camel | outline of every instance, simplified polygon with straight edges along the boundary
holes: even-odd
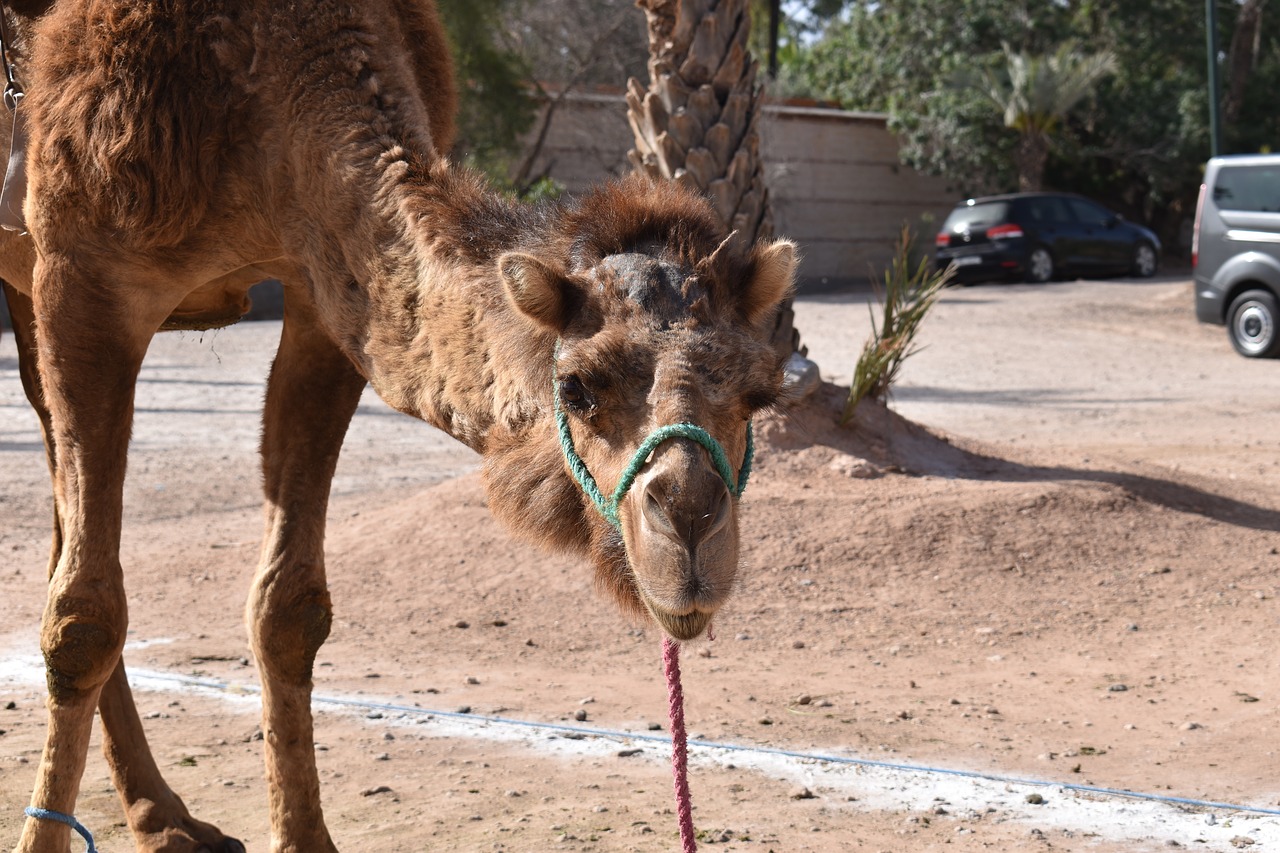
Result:
[[[0,272],[14,320],[23,384],[41,422],[56,499],[48,594],[40,641],[47,668],[49,724],[30,806],[48,811],[26,820],[16,849],[25,853],[66,853],[71,829],[48,814],[73,815],[96,708],[102,714],[104,751],[139,851],[244,851],[243,844],[193,817],[161,777],[148,749],[121,658],[127,622],[120,544],[122,497],[136,377],[151,338],[162,329],[207,329],[235,322],[248,308],[247,288],[268,277],[284,282],[284,321],[266,392],[261,445],[265,532],[245,614],[260,681],[273,851],[335,851],[322,815],[310,710],[313,661],[332,623],[323,546],[328,491],[343,437],[366,383],[395,409],[429,422],[481,453],[489,504],[510,529],[550,547],[588,556],[603,594],[679,641],[699,636],[735,586],[739,540],[737,500],[701,442],[679,435],[652,449],[617,509],[617,527],[604,520],[574,479],[558,438],[557,407],[579,458],[604,489],[612,488],[647,435],[661,426],[691,422],[715,438],[736,475],[746,459],[750,417],[779,398],[783,367],[768,338],[774,312],[791,287],[797,254],[786,240],[748,245],[723,231],[706,201],[674,186],[632,177],[597,189],[574,202],[527,208],[492,192],[481,179],[448,162],[455,96],[443,31],[431,0],[296,0],[31,0],[9,3],[8,31],[26,93],[27,233],[0,234]]]

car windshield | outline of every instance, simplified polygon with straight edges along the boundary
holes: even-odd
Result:
[[[1009,202],[989,202],[962,206],[952,210],[942,229],[946,233],[962,233],[986,228],[1006,221],[1009,210]]]

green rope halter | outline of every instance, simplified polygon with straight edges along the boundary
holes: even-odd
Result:
[[[672,438],[683,437],[696,441],[707,450],[717,471],[734,497],[740,497],[745,489],[750,473],[754,452],[752,426],[748,420],[746,449],[737,484],[722,445],[704,429],[692,423],[679,423],[659,427],[642,442],[629,463],[612,495],[606,498],[584,462],[575,450],[568,417],[560,400],[557,372],[553,364],[553,396],[559,437],[563,453],[575,479],[606,520],[617,529],[622,529],[618,513],[619,505],[648,459],[649,455],[662,443]]]

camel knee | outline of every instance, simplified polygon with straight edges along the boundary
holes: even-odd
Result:
[[[251,641],[260,666],[273,676],[291,683],[302,683],[310,680],[316,654],[329,635],[332,621],[332,608],[329,593],[323,585],[310,583],[290,586],[278,579],[274,582],[256,586],[251,596],[247,616]]]
[[[73,700],[100,689],[107,681],[117,664],[123,647],[127,626],[126,614],[122,611],[118,614],[102,613],[67,615],[46,619],[42,633],[41,646],[45,661],[50,697],[57,702]]]

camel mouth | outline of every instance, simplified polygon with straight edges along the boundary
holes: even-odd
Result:
[[[704,633],[712,621],[715,612],[692,609],[685,613],[674,613],[658,607],[643,591],[640,596],[649,613],[662,629],[675,640],[686,641],[695,639]]]

